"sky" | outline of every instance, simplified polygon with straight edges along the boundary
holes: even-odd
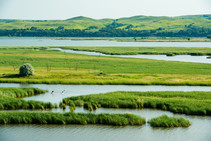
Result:
[[[45,20],[61,19],[61,20],[79,16],[84,16],[96,19],[109,18],[116,19],[122,17],[127,17],[139,15],[154,16],[173,16],[190,15],[207,14],[211,14],[211,0],[0,0],[0,19],[27,19],[42,20],[47,19]]]

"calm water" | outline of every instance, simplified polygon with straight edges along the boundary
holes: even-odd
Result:
[[[107,56],[111,56],[122,57],[133,58],[137,58],[152,59],[157,60],[174,61],[190,62],[199,63],[211,63],[211,59],[207,59],[208,56],[199,56],[183,55],[170,56],[162,55],[108,55],[101,53],[97,52],[81,51],[70,50],[58,48],[52,48],[52,50],[59,50],[63,52],[73,53],[82,54],[90,55]]]
[[[46,38],[0,38],[0,46],[131,46],[150,47],[211,47],[211,42],[121,42],[102,40],[57,40]]]
[[[147,86],[141,85],[142,86],[122,85],[57,85],[37,84],[12,84],[2,83],[1,82],[0,87],[33,87],[50,90],[47,93],[31,97],[24,98],[24,99],[29,100],[33,100],[49,102],[60,104],[58,103],[63,100],[62,99],[66,97],[84,95],[91,94],[95,94],[111,92],[118,91],[140,91],[144,92],[149,91],[211,91],[211,87],[201,86],[150,86],[152,85]],[[55,91],[53,95],[50,92]]]
[[[89,125],[85,126],[77,125],[0,125],[0,141],[45,141],[47,140],[52,141],[56,141],[60,140],[65,141],[74,140],[81,141],[79,140],[94,141],[118,141],[126,141],[130,140],[133,141],[137,141],[141,140],[146,141],[152,140],[165,141],[209,141],[211,140],[211,117],[190,116],[173,114],[173,113],[166,111],[147,109],[142,110],[138,109],[114,109],[100,108],[92,113],[124,113],[129,112],[146,118],[146,120],[165,114],[169,116],[180,116],[190,120],[192,124],[189,128],[174,128],[170,129],[158,128],[153,128],[148,124],[141,126],[137,126],[115,127],[111,126]],[[115,86],[111,85],[59,85],[33,84],[26,85],[18,84],[8,84],[0,84],[0,87],[35,87],[49,90],[50,91],[42,95],[25,98],[26,99],[38,100],[43,101],[49,101],[53,103],[57,103],[65,97],[83,95],[109,92],[116,91],[183,91],[211,91],[211,87],[195,86],[131,86],[119,85]],[[83,112],[87,113],[88,111],[80,107],[78,107],[75,112]],[[52,112],[64,112],[63,110],[59,109],[53,109]],[[55,91],[54,95],[49,94],[52,90],[56,90]],[[67,107],[66,112],[69,111]],[[65,89],[64,93],[61,92]]]
[[[79,141],[83,140],[90,141],[129,141],[127,140],[136,141],[140,141],[140,139],[144,141],[149,141],[153,140],[162,141],[211,141],[211,129],[210,125],[211,121],[211,117],[188,116],[182,115],[176,115],[170,112],[156,110],[144,109],[146,110],[128,109],[108,109],[100,108],[93,113],[122,113],[129,112],[146,118],[146,120],[159,116],[163,114],[170,116],[184,117],[190,121],[192,125],[188,128],[174,128],[170,129],[158,128],[153,128],[148,124],[141,126],[136,126],[116,127],[112,126],[92,125],[83,126],[81,125],[5,125],[0,125],[0,140],[3,141],[45,141],[47,140],[56,141],[60,140],[65,141],[73,140]],[[83,110],[83,108],[77,108],[75,112],[88,112],[87,110]]]

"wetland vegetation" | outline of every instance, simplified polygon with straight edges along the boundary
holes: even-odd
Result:
[[[100,56],[93,56],[61,52],[54,50],[47,50],[51,47],[9,47],[11,48],[0,47],[0,82],[33,83],[60,84],[117,84],[140,85],[203,85],[207,86],[211,85],[211,66],[208,64],[161,61],[157,60],[141,59]],[[136,109],[149,108],[165,110],[177,113],[191,115],[211,115],[211,106],[210,104],[211,96],[210,92],[112,92],[112,93],[72,97],[63,99],[59,106],[64,109],[69,105],[70,113],[59,114],[61,113],[34,112],[0,112],[0,123],[3,124],[101,124],[122,126],[125,125],[142,125],[146,122],[144,118],[130,114],[81,114],[74,113],[76,106],[82,106],[86,109],[93,111],[100,107],[109,108],[131,108]],[[35,88],[0,88],[0,110],[30,109],[50,109],[58,106],[51,103],[35,101],[31,100],[27,101],[21,98],[43,93],[47,91]],[[178,49],[174,48],[150,47],[146,48],[136,47],[105,47],[101,48],[93,47],[61,47],[65,49],[83,50],[101,52],[107,54],[134,54],[170,54],[207,55],[211,54],[209,48],[184,48]],[[177,127],[179,126],[186,127],[190,126],[190,122],[180,118],[171,118],[164,116],[150,120],[151,126],[168,127]],[[18,73],[18,68],[25,63],[29,63],[33,65],[35,71],[35,75],[22,77]]]
[[[7,110],[24,109],[39,109],[43,110],[46,109],[50,109],[54,107],[52,103],[48,102],[42,102],[30,100],[28,101],[22,99],[22,97],[26,97],[36,95],[41,94],[46,92],[46,90],[44,90],[36,88],[0,88],[0,110]]]
[[[189,120],[185,120],[184,118],[172,117],[168,117],[167,115],[163,115],[161,116],[160,116],[156,118],[151,119],[149,122],[152,127],[170,127],[168,128],[173,127],[189,127],[191,124]]]
[[[91,110],[95,110],[100,107],[109,108],[131,108],[133,109],[138,108],[140,109],[145,108],[149,108],[165,110],[170,111],[174,113],[177,113],[191,115],[206,115],[210,116],[211,114],[211,102],[210,104],[211,97],[211,93],[209,92],[177,92],[168,91],[164,92],[112,92],[104,94],[99,94],[71,97],[63,99],[63,103],[67,104],[68,106],[72,101],[77,106],[83,106],[87,109],[91,111]]]
[[[116,126],[135,125],[142,125],[146,123],[145,119],[139,116],[130,114],[95,114],[87,113],[89,114],[79,113],[68,113],[60,114],[62,113],[57,113],[43,112],[45,113],[39,112],[0,112],[0,124],[80,124],[84,125],[89,124],[93,124],[112,125]]]
[[[151,55],[149,54],[158,55],[166,55],[170,54],[179,55],[189,55],[198,56],[207,55],[211,55],[211,48],[193,47],[61,47],[59,48],[66,49],[82,51],[100,52],[101,53],[111,55],[135,55],[142,54]]]

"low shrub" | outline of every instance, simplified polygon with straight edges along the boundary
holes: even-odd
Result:
[[[21,66],[20,67],[19,72],[20,76],[27,76],[34,75],[34,69],[31,64],[27,63]]]

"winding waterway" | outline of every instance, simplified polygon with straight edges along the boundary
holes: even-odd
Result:
[[[83,51],[70,50],[58,48],[52,48],[49,50],[58,50],[63,52],[72,53],[81,54],[90,55],[107,56],[121,57],[132,58],[137,58],[152,59],[157,60],[174,61],[189,62],[198,63],[211,63],[211,59],[207,59],[208,56],[199,56],[183,55],[170,56],[162,55],[109,55],[97,52]]]

